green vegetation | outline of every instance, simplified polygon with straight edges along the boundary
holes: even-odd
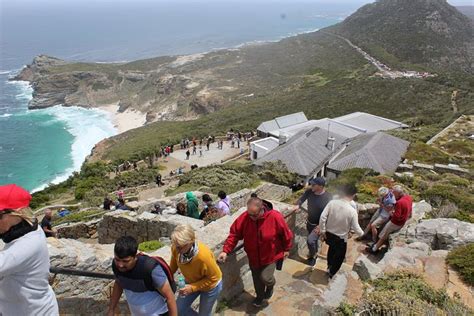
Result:
[[[163,247],[164,245],[163,243],[157,240],[150,240],[152,241],[147,241],[140,243],[138,248],[139,250],[140,251],[148,253],[155,251]]]
[[[105,212],[104,210],[96,209],[91,209],[87,210],[78,212],[74,212],[70,214],[63,217],[55,216],[53,220],[54,225],[58,225],[64,223],[72,223],[89,221],[95,218],[101,217]]]
[[[402,313],[410,310],[410,315],[467,315],[473,312],[467,306],[463,305],[460,301],[450,298],[444,290],[436,290],[430,286],[418,275],[406,272],[398,272],[370,282],[374,289],[365,293],[360,305],[358,309],[369,311],[378,315],[389,315],[395,312]]]
[[[421,142],[417,142],[415,143],[411,143],[407,152],[405,158],[411,161],[416,161],[431,164],[439,163],[442,164],[455,163],[459,161],[457,160],[447,153],[439,149]]]
[[[75,173],[67,180],[57,185],[52,185],[42,191],[33,194],[31,205],[33,209],[47,204],[57,197],[66,194],[73,196],[75,200],[83,202],[83,206],[96,206],[100,205],[106,195],[116,190],[120,186],[124,188],[137,186],[153,182],[160,168],[152,168],[140,170],[132,170],[123,172],[113,178],[110,176],[114,167],[103,162],[97,162],[93,163],[87,163],[82,166],[80,173]]]
[[[288,171],[284,165],[280,163],[267,163],[261,167],[253,165],[249,163],[227,163],[229,164],[218,165],[195,169],[185,174],[181,177],[177,188],[167,191],[168,195],[189,191],[198,190],[205,191],[216,194],[221,190],[225,191],[228,194],[238,191],[245,188],[255,188],[261,181],[265,181],[283,185],[289,185],[297,181],[298,176]]]
[[[468,283],[469,285],[474,286],[474,244],[470,244],[461,246],[450,251],[447,258],[447,263],[454,267],[460,274],[464,281]]]

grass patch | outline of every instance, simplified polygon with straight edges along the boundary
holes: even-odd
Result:
[[[360,309],[373,312],[378,315],[404,314],[406,311],[410,311],[410,315],[467,315],[473,312],[459,301],[449,297],[445,290],[436,290],[430,286],[418,275],[406,272],[398,272],[370,282],[375,291],[366,292],[359,307]]]
[[[74,212],[70,214],[63,217],[55,216],[53,219],[53,224],[55,225],[59,225],[65,223],[73,223],[90,221],[91,220],[102,216],[106,212],[103,210],[96,209],[92,210],[89,210],[77,212]]]
[[[163,243],[157,240],[150,240],[152,241],[147,241],[140,243],[138,248],[139,250],[140,251],[148,253],[155,251],[163,247],[164,245]]]
[[[474,244],[470,244],[461,246],[451,250],[447,257],[447,263],[455,268],[460,274],[464,281],[470,285],[470,286],[474,286]]]

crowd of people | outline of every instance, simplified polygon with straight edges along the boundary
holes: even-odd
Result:
[[[129,308],[133,315],[211,315],[223,287],[223,275],[221,269],[240,241],[247,255],[256,295],[252,303],[256,307],[260,307],[272,297],[276,282],[275,271],[281,269],[285,258],[289,255],[294,236],[281,213],[273,208],[272,204],[253,194],[247,202],[247,210],[237,217],[230,228],[229,234],[217,259],[207,245],[198,240],[192,226],[180,225],[175,228],[171,236],[171,261],[167,262],[161,258],[139,253],[137,240],[130,236],[121,237],[115,242],[112,268],[115,278],[107,314],[114,315],[121,295],[125,294]],[[49,260],[45,233],[54,233],[47,223],[40,227],[28,204],[32,198],[27,191],[15,185],[0,186],[0,235],[5,244],[0,256],[0,315],[59,315],[58,306],[53,292],[48,282]],[[297,213],[307,201],[307,242],[309,251],[308,264],[314,266],[317,260],[318,240],[328,243],[327,274],[330,279],[338,272],[345,258],[349,238],[353,232],[362,239],[371,234],[374,242],[368,246],[368,252],[377,252],[391,234],[401,229],[411,215],[412,199],[399,185],[391,189],[383,187],[379,189],[378,201],[380,206],[364,232],[359,225],[357,207],[355,200],[357,192],[355,185],[343,185],[336,198],[326,191],[325,179],[319,177],[309,180],[309,186],[298,200],[293,210]],[[213,214],[219,216],[230,215],[231,209],[230,201],[225,192],[218,192],[219,200],[216,204],[208,193],[202,196],[204,208],[200,212],[198,198],[191,192],[187,192],[186,203],[177,204],[178,214],[204,219]],[[199,308],[196,312],[191,306],[199,297]],[[51,221],[51,215],[48,211],[44,217]]]

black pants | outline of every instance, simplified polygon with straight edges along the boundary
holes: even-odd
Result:
[[[335,275],[339,270],[345,258],[347,248],[347,244],[345,240],[329,232],[326,232],[326,242],[329,246],[327,258],[329,272],[331,276]]]

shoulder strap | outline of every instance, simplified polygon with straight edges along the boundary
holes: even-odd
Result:
[[[148,290],[153,291],[157,291],[161,296],[162,294],[154,287],[153,282],[152,273],[158,264],[162,268],[166,275],[171,288],[173,292],[176,292],[176,286],[173,275],[172,276],[171,270],[169,266],[164,259],[158,256],[153,256],[151,257],[144,254],[139,254],[147,257],[144,266],[144,283]]]

